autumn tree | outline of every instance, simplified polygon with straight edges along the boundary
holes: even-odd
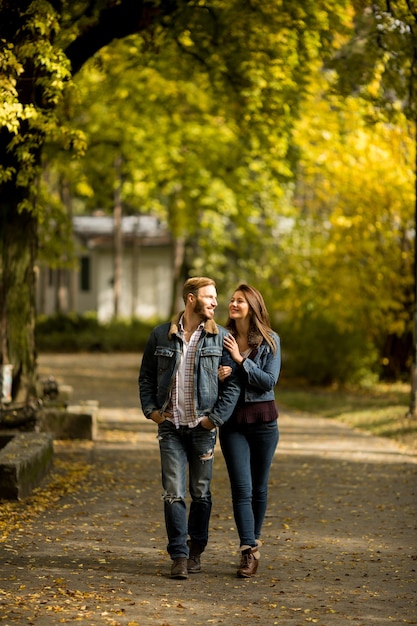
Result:
[[[155,7],[153,3],[127,1],[118,3],[68,2],[48,2],[43,0],[14,2],[5,0],[0,4],[1,74],[2,95],[0,141],[1,260],[0,277],[0,326],[1,364],[12,363],[14,367],[13,384],[13,399],[24,401],[35,393],[35,356],[34,333],[35,311],[35,283],[34,268],[38,249],[39,231],[43,225],[45,201],[40,183],[42,148],[47,140],[61,141],[67,149],[73,148],[78,136],[58,123],[56,111],[65,91],[71,83],[71,78],[91,55],[114,38],[124,36],[130,32],[149,30],[154,23],[160,23],[177,8],[176,3],[164,2],[162,7]]]
[[[369,125],[368,121],[374,107],[359,98],[342,97],[333,91],[333,76],[317,75],[314,89],[304,104],[302,114],[294,129],[294,146],[299,153],[293,198],[294,226],[285,237],[286,254],[281,259],[282,287],[280,305],[287,315],[288,323],[284,325],[291,364],[286,365],[296,374],[320,383],[345,382],[369,382],[381,379],[398,380],[409,370],[411,324],[410,305],[413,288],[412,270],[413,258],[413,153],[414,131],[406,118],[399,115],[395,124],[387,124],[382,120]]]
[[[341,94],[352,94],[371,104],[374,109],[368,119],[370,125],[383,121],[396,124],[403,115],[413,127],[412,134],[416,143],[417,101],[417,8],[414,3],[407,0],[380,0],[370,3],[365,0],[354,0],[355,16],[353,34],[333,59],[331,66],[337,70],[339,78],[338,87]],[[415,416],[417,411],[417,307],[416,286],[417,250],[414,237],[414,245],[413,292],[409,294],[408,311],[409,322],[414,324],[413,335],[413,362],[411,374],[412,386],[410,413]],[[414,193],[413,205],[414,215],[414,236],[417,220],[417,194]],[[416,168],[414,162],[414,184],[417,189]],[[416,146],[414,146],[415,161],[417,153]]]

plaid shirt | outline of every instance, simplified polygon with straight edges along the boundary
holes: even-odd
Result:
[[[192,335],[188,344],[185,341],[184,336],[183,319],[181,318],[179,325],[180,334],[183,340],[183,348],[181,361],[176,376],[172,391],[172,398],[173,421],[177,429],[180,426],[187,426],[191,428],[196,427],[200,420],[197,416],[195,411],[194,392],[194,365],[197,346],[204,328],[204,322],[201,323]]]

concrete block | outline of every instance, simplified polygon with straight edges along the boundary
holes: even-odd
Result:
[[[0,442],[2,446],[0,450],[0,499],[19,500],[28,496],[34,488],[38,486],[51,467],[53,458],[53,440],[49,434],[29,432],[12,435],[1,433]]]
[[[59,384],[58,388],[59,392],[58,397],[60,401],[67,403],[70,401],[73,395],[73,387],[69,385]]]
[[[38,420],[37,427],[40,432],[51,433],[54,439],[72,439],[95,440],[97,432],[97,419],[98,407],[94,405],[71,405],[64,409],[62,408],[44,407]]]

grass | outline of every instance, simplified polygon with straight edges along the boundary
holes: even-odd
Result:
[[[389,438],[417,453],[417,416],[407,416],[410,406],[411,397],[410,386],[405,384],[379,384],[366,389],[327,389],[304,386],[293,386],[290,382],[280,381],[277,390],[278,405],[284,408],[306,412],[341,421],[355,428],[366,431],[374,435]]]

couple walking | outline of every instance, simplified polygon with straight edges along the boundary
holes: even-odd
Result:
[[[168,539],[167,549],[172,561],[171,578],[186,579],[189,574],[202,571],[200,557],[207,544],[212,501],[210,488],[217,429],[230,480],[234,515],[240,541],[241,560],[236,574],[240,577],[251,577],[256,573],[260,556],[260,536],[267,505],[268,479],[271,464],[279,439],[274,391],[280,372],[280,339],[270,326],[269,317],[261,293],[247,284],[240,284],[231,297],[226,328],[217,325],[213,319],[218,297],[215,283],[211,278],[197,277],[186,281],[183,290],[184,309],[171,321],[154,328],[146,345],[139,374],[139,392],[144,415],[158,425],[165,521]],[[191,500],[188,517],[185,503],[187,467]]]

